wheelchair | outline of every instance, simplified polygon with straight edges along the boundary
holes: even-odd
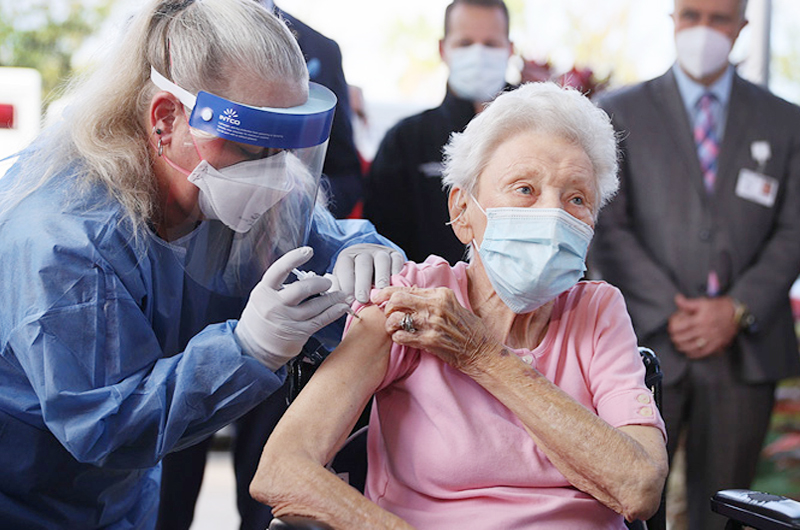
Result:
[[[728,518],[726,530],[740,530],[747,527],[757,530],[800,530],[800,502],[785,497],[749,490],[723,490],[716,493],[711,500],[711,510]],[[367,427],[363,426],[353,432],[342,448],[328,465],[328,469],[363,493],[366,477],[366,449]],[[658,360],[653,351],[645,347],[639,347],[639,352],[645,367],[645,383],[652,393],[656,404],[660,411],[662,405],[661,382],[663,377]],[[279,518],[274,518],[267,530],[334,530],[328,524],[307,517],[297,516],[286,516]],[[662,499],[658,511],[647,521],[625,522],[629,530],[666,530],[665,492],[662,492]]]
[[[716,493],[711,500],[711,510],[728,518],[725,530],[740,530],[747,527],[757,530],[795,530],[800,529],[800,502],[781,496],[749,490],[723,490]],[[287,516],[281,519],[274,519],[268,530],[333,530],[329,525],[307,518],[292,516]]]

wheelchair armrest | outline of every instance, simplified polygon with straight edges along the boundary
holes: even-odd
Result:
[[[800,502],[783,496],[776,495],[749,490],[733,489],[719,491],[712,497],[711,502],[712,511],[736,521],[754,528],[766,530],[800,529]]]
[[[323,522],[318,521],[309,517],[297,516],[285,516],[281,518],[274,518],[269,525],[268,530],[333,530],[331,526]]]

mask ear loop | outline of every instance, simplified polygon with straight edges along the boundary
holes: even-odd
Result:
[[[182,107],[182,112],[188,128],[190,137],[191,138],[191,142],[200,160],[202,161],[206,160],[200,151],[196,141],[192,132],[192,128],[186,115],[185,107]]]
[[[182,173],[188,177],[193,173],[181,167],[167,157],[163,155],[163,148],[162,139],[159,137],[156,147],[157,153],[159,157],[163,158],[166,163],[174,169]],[[192,144],[201,162],[205,160],[191,132],[191,128],[182,106],[182,112],[190,131],[190,136],[192,140]],[[153,132],[158,135],[162,134],[162,130],[154,127]]]
[[[163,145],[161,137],[159,136],[157,143],[155,147],[158,156],[164,160],[168,165],[174,169],[187,176],[190,176],[192,172],[185,169],[181,167],[163,154]],[[196,144],[194,144],[196,150],[201,161],[205,160],[204,159]],[[154,128],[153,132],[158,135],[162,133],[161,129]]]
[[[488,216],[485,210],[484,209],[477,200],[472,193],[470,193],[470,197],[483,214],[487,217],[487,221],[488,220]],[[473,237],[471,244],[473,248],[479,252],[480,252],[480,247],[477,243],[475,239]]]
[[[470,195],[470,196],[482,213],[488,218],[488,215],[486,211],[480,204],[471,192]]]
[[[450,221],[443,223],[447,226],[451,226],[455,223],[462,217],[465,212],[465,209],[462,209],[462,210],[457,217]]]
[[[447,222],[445,222],[445,226],[451,226],[455,223],[463,216],[466,211],[466,208],[465,208],[461,210],[457,217]],[[462,190],[459,190],[459,199],[460,199],[463,192]]]
[[[461,218],[465,212],[467,208],[464,208],[455,219],[452,220],[445,223],[446,226],[451,226]],[[480,210],[484,215],[488,217],[487,213],[474,196],[470,192],[470,196]]]
[[[453,219],[445,223],[446,226],[451,226],[459,220],[463,216],[466,211],[466,207]],[[485,211],[478,202],[472,194],[471,192],[469,195],[476,204],[481,211],[486,215]],[[472,247],[479,251],[481,249],[474,238],[473,238],[471,242]],[[459,198],[463,191],[459,190]]]

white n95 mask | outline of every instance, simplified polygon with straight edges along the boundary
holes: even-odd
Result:
[[[490,208],[485,212],[473,197],[476,203],[487,216],[487,224],[482,243],[479,249],[479,255],[491,283],[501,300],[516,314],[528,313],[540,307],[576,284],[585,273],[585,257],[594,232],[591,227],[559,208],[520,208],[516,207]]]
[[[678,62],[685,71],[695,79],[702,79],[721,70],[726,64],[733,45],[732,40],[722,33],[706,26],[695,26],[680,31],[676,35],[676,49]]]
[[[453,92],[460,98],[475,102],[487,102],[494,98],[505,86],[505,76],[508,63],[509,53],[507,48],[496,48],[477,43],[470,46],[450,49],[447,54],[449,73],[448,84]]]
[[[238,163],[218,170],[209,164],[206,160],[202,160],[188,176],[188,180],[200,189],[199,206],[205,218],[219,220],[235,232],[246,233],[260,217],[283,198],[292,190],[293,184],[287,169],[287,151],[282,151],[274,155],[262,159]]]

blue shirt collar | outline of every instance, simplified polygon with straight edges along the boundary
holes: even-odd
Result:
[[[672,68],[684,106],[690,114],[693,114],[696,104],[700,97],[707,91],[711,91],[720,104],[721,109],[727,109],[729,99],[734,75],[734,66],[729,64],[722,76],[715,83],[708,87],[706,87],[690,78],[680,67],[676,61]]]

